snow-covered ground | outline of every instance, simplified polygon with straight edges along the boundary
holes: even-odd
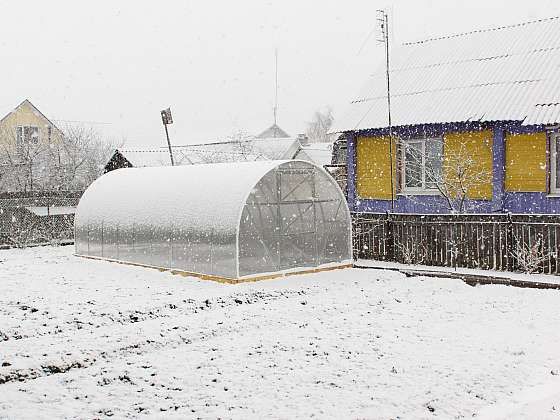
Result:
[[[560,291],[493,286],[470,287],[459,280],[405,277],[397,272],[351,269],[232,286],[182,277],[147,269],[74,257],[72,247],[0,251],[0,419],[141,417],[160,418],[390,418],[560,418]]]

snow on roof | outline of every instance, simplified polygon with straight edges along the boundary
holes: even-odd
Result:
[[[258,135],[257,137],[263,139],[270,139],[289,138],[290,136],[276,124],[274,124],[268,128]]]
[[[391,106],[393,126],[474,121],[523,121],[523,125],[560,123],[560,17],[554,17],[521,24],[471,32],[406,44],[395,48],[391,56]],[[382,70],[372,76],[358,97],[353,100],[346,115],[336,123],[333,131],[345,131],[387,127],[387,97],[384,65]]]
[[[252,162],[221,163],[204,165],[190,165],[170,167],[125,168],[112,171],[98,178],[85,192],[81,199],[76,212],[76,226],[104,221],[111,221],[118,224],[138,223],[138,225],[167,226],[177,225],[207,232],[222,233],[230,233],[235,232],[239,223],[240,213],[250,192],[261,178],[268,172],[281,164],[290,161],[262,161]],[[137,202],[140,196],[143,205],[134,207],[133,215],[130,206]]]
[[[280,138],[272,140],[254,138],[249,140],[178,146],[172,146],[174,160],[177,165],[186,165],[210,163],[237,162],[288,159],[292,158],[299,145],[298,139],[292,138]],[[168,147],[150,147],[146,148],[126,149],[117,149],[134,167],[145,167],[170,166],[170,159]]]
[[[332,143],[313,143],[313,144],[302,146],[299,149],[294,158],[299,159],[310,161],[320,166],[330,165],[332,161]]]

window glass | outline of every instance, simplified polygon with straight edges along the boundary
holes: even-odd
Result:
[[[443,142],[441,138],[430,138],[421,140],[407,141],[404,145],[404,188],[414,190],[435,190],[437,183],[441,178],[442,169],[443,147]]]
[[[438,181],[441,180],[442,170],[443,146],[442,140],[436,138],[434,139],[427,139],[425,142],[425,169],[426,173],[425,180],[426,182],[425,189],[435,189]]]
[[[16,144],[19,146],[23,144],[23,127],[17,127],[16,130]]]
[[[422,142],[408,142],[405,146],[405,188],[422,188],[422,168],[423,164],[422,153]]]
[[[24,141],[28,143],[32,143],[34,144],[38,143],[38,127],[27,126],[29,127],[24,127]]]
[[[39,131],[38,127],[30,126],[20,126],[16,128],[17,139],[16,140],[18,145],[29,144],[37,144],[39,140]]]

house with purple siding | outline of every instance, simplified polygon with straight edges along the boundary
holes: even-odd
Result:
[[[429,39],[401,45],[392,50],[390,71],[392,128],[388,127],[387,87],[384,66],[368,80],[359,96],[353,100],[344,116],[336,122],[335,130],[344,134],[347,141],[348,202],[352,212],[439,213],[522,213],[560,214],[560,18],[554,17],[530,22]]]

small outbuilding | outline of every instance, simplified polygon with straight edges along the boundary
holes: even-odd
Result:
[[[107,173],[93,183],[82,196],[76,212],[75,223],[76,255],[99,258],[171,270],[227,282],[276,277],[291,272],[303,272],[347,266],[352,260],[350,215],[344,195],[332,177],[321,168],[306,161],[258,161],[180,166],[120,169]]]

